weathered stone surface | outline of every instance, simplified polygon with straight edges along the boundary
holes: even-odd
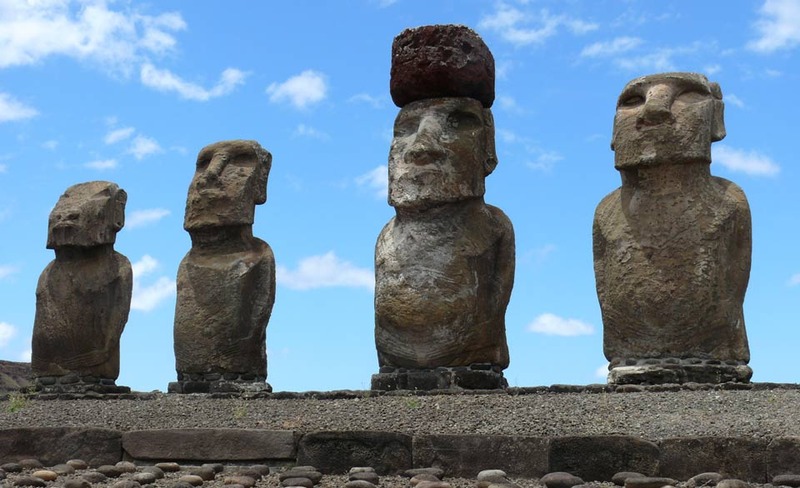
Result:
[[[46,482],[40,478],[33,476],[18,476],[12,483],[13,486],[17,486],[24,487],[22,486],[39,487],[46,487]]]
[[[88,480],[81,478],[76,479],[69,479],[64,482],[64,488],[91,488],[91,484]]]
[[[123,470],[115,465],[101,465],[96,468],[97,472],[102,474],[108,478],[118,478],[124,473]]]
[[[786,474],[775,476],[772,480],[772,484],[780,486],[788,486],[793,488],[800,487],[800,474]]]
[[[357,480],[361,480],[366,481],[372,484],[377,485],[379,482],[379,477],[377,473],[373,472],[363,472],[359,473],[353,473],[349,475],[349,480],[353,481]]]
[[[32,473],[32,476],[39,478],[45,481],[55,481],[59,475],[55,472],[51,470],[37,470]]]
[[[412,467],[412,441],[410,436],[398,433],[363,431],[336,431],[334,432],[314,432],[306,434],[301,438],[298,446],[297,459],[298,464],[310,464],[317,467],[321,472],[334,474],[347,472],[351,466],[372,466],[379,475],[396,474]]]
[[[82,478],[90,483],[96,484],[97,483],[102,483],[106,481],[108,477],[102,473],[98,471],[89,471],[82,474],[81,477]]]
[[[266,187],[272,156],[255,141],[224,141],[204,147],[198,155],[195,173],[188,192],[184,225],[192,239],[192,248],[179,265],[177,281],[177,296],[174,331],[174,346],[179,383],[186,382],[185,387],[170,390],[183,393],[192,393],[191,382],[213,383],[229,373],[236,374],[242,384],[251,383],[266,389],[267,362],[266,353],[266,330],[275,297],[275,262],[273,252],[268,244],[252,235],[255,205],[266,202]],[[235,389],[237,382],[228,382],[227,386]]]
[[[685,437],[663,439],[658,443],[661,452],[658,472],[660,476],[667,476],[678,479],[688,479],[699,473],[708,472],[717,472],[726,477],[735,478],[758,483],[765,483],[767,470],[766,454],[767,448],[766,441],[754,438],[714,437]]]
[[[446,476],[452,476],[470,478],[475,477],[479,471],[492,469],[501,469],[513,477],[539,478],[550,470],[549,453],[549,442],[548,438],[517,436],[452,435],[423,435],[413,437],[414,463],[421,466],[435,466],[443,469]]]
[[[468,27],[459,25],[429,25],[405,30],[394,39],[392,49],[390,91],[394,103],[401,108],[411,102],[424,99],[447,97],[468,97],[478,100],[487,108],[491,107],[495,97],[495,64],[492,54],[480,36]]]
[[[351,480],[345,483],[345,488],[375,488],[376,485],[368,481],[364,480]]]
[[[187,483],[192,486],[199,486],[203,485],[204,481],[202,478],[196,475],[186,474],[188,475],[183,475],[178,478],[178,481],[181,482]]]
[[[247,429],[166,429],[162,430],[133,431],[124,433],[122,437],[122,446],[129,457],[138,460],[176,460],[199,461],[250,461],[283,460],[294,459],[296,450],[293,431],[272,431]],[[159,467],[167,471],[165,465],[158,463]]]
[[[60,476],[69,475],[75,473],[75,468],[68,464],[57,464],[49,469],[54,472]]]
[[[704,472],[691,477],[687,482],[687,488],[701,487],[706,486],[716,486],[724,477],[720,473],[712,472]]]
[[[287,478],[281,481],[281,486],[286,487],[294,487],[313,488],[314,484],[311,480],[305,477],[297,477],[293,478]]]
[[[663,363],[649,366],[641,363],[651,359],[711,360],[729,366],[720,379],[727,382],[727,374],[738,376],[734,381],[750,381],[749,354],[742,306],[749,277],[751,257],[751,216],[743,190],[732,182],[710,175],[711,143],[725,137],[722,95],[719,86],[694,73],[666,73],[634,79],[624,88],[617,105],[612,142],[616,167],[622,175],[622,186],[604,198],[596,209],[593,232],[595,277],[604,325],[604,353],[611,363],[611,382],[708,382],[702,363],[695,366]],[[614,374],[614,368],[634,366]]]
[[[110,464],[118,462],[122,458],[121,433],[107,429],[70,427],[35,427],[33,428],[0,429],[0,459],[8,461],[17,461],[27,458],[36,458],[45,464],[52,465],[62,462],[66,459],[80,458],[92,465]]]
[[[132,288],[132,268],[127,258],[113,250],[116,234],[124,226],[124,212],[127,194],[115,184],[101,180],[70,186],[60,198],[49,217],[47,248],[55,250],[56,259],[50,262],[40,276],[36,292],[36,311],[33,330],[31,363],[34,376],[59,377],[71,374],[115,380],[119,374],[119,340],[128,318]]]
[[[413,468],[409,469],[402,472],[402,476],[411,478],[422,475],[432,476],[440,480],[444,476],[445,472],[441,467],[433,466],[426,465],[421,459],[416,459],[416,453],[414,453],[414,456],[417,461],[417,464],[421,464],[426,467]],[[432,481],[431,479],[426,481]]]
[[[675,479],[664,477],[630,477],[625,482],[625,488],[660,488],[670,486],[675,486],[679,483]]]
[[[750,488],[750,484],[742,480],[736,479],[724,479],[717,484],[717,488]]]
[[[28,458],[23,458],[18,461],[19,465],[24,469],[28,470],[43,469],[45,465],[36,457],[30,457]]]
[[[81,459],[71,459],[64,463],[71,467],[75,470],[84,470],[89,468],[88,464],[85,460]]]
[[[132,480],[142,485],[150,484],[155,483],[157,479],[156,475],[151,472],[143,472],[145,471],[136,473],[131,476],[131,480]]]
[[[550,442],[550,471],[566,471],[587,480],[600,481],[611,481],[616,472],[625,471],[633,471],[652,474],[658,469],[659,449],[656,444],[636,437],[628,436],[568,436],[553,438]]]
[[[187,473],[198,476],[205,481],[214,480],[216,473],[213,468],[200,466],[198,467],[192,467],[187,469]]]
[[[571,488],[577,485],[583,484],[584,482],[581,478],[568,472],[557,471],[546,474],[540,478],[539,482],[549,488]]]
[[[785,437],[772,440],[767,447],[766,457],[767,469],[766,478],[769,480],[776,476],[787,474],[800,474],[800,437]],[[741,478],[746,480],[748,478]]]
[[[505,331],[505,313],[514,280],[514,234],[510,220],[501,210],[484,202],[485,178],[498,163],[494,147],[494,130],[491,112],[472,98],[433,98],[410,103],[402,108],[395,122],[395,132],[389,159],[389,203],[396,209],[396,215],[380,232],[375,253],[376,282],[375,297],[376,324],[375,334],[380,366],[413,369],[485,365],[499,374],[509,363]],[[438,382],[432,382],[423,389],[438,388]]]
[[[620,472],[616,473],[612,476],[611,481],[616,485],[620,486],[624,486],[626,480],[630,478],[636,478],[645,477],[645,475],[641,473],[637,472],[625,471]]]

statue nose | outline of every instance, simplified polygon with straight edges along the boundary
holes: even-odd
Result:
[[[412,144],[406,153],[407,160],[415,164],[423,165],[432,163],[444,157],[445,151],[441,146],[439,140],[442,131],[439,122],[431,118],[427,117],[421,120],[419,124]]]
[[[671,94],[668,90],[661,87],[654,87],[648,92],[643,106],[637,121],[639,124],[649,126],[672,122],[674,118],[671,112],[672,99]]]

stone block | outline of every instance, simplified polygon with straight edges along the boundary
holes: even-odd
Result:
[[[623,471],[638,472],[647,475],[653,475],[658,467],[659,449],[656,444],[637,437],[629,436],[570,436],[553,438],[550,443],[549,472],[568,472],[588,481],[610,481],[615,473]]]
[[[659,476],[666,476],[680,480],[686,480],[700,473],[709,472],[718,472],[725,477],[758,483],[766,483],[767,465],[766,461],[767,441],[759,439],[739,437],[683,437],[665,439],[659,442],[661,454],[659,464]]]
[[[425,435],[413,437],[413,459],[415,467],[437,467],[443,469],[446,476],[475,478],[480,471],[488,469],[500,469],[513,477],[539,478],[549,471],[549,438],[523,436],[481,435]]]
[[[800,437],[784,437],[774,439],[767,445],[766,456],[767,471],[766,478],[769,482],[775,476],[787,474],[800,474]]]
[[[121,433],[113,430],[96,428],[68,427],[32,427],[0,430],[0,457],[5,463],[31,458],[37,459],[47,466],[63,463],[71,459],[83,459],[91,466],[114,464],[122,459]]]
[[[412,437],[404,434],[374,431],[347,431],[333,432],[310,432],[301,438],[298,446],[297,461],[298,465],[313,465],[325,474],[336,474],[347,473],[350,468],[356,466],[371,466],[380,475],[397,474],[412,467]]]
[[[296,454],[295,437],[293,431],[279,431],[232,429],[167,429],[163,430],[146,430],[126,432],[122,437],[122,446],[128,459],[148,461],[190,461],[223,462],[282,460],[294,459]]]

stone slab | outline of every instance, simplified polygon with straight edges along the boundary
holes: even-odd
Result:
[[[294,459],[296,455],[295,435],[293,431],[272,431],[253,429],[166,429],[162,430],[144,430],[127,432],[122,435],[122,444],[126,458],[150,461],[203,461],[208,462],[281,460]]]
[[[784,437],[774,439],[768,444],[766,454],[767,472],[766,476],[768,481],[771,481],[774,476],[788,474],[800,474],[800,437]]]
[[[491,435],[425,435],[413,437],[413,461],[415,467],[435,467],[443,469],[446,476],[475,478],[480,471],[487,469],[500,469],[513,477],[538,478],[549,472],[549,439],[540,437]]]
[[[658,467],[659,455],[659,447],[654,443],[634,436],[572,436],[551,438],[549,457],[549,472],[568,472],[587,481],[610,481],[615,473],[626,471],[651,475],[655,473]]]
[[[725,477],[758,483],[765,483],[767,470],[767,441],[753,438],[737,437],[683,437],[662,439],[658,444],[661,452],[658,476],[666,476],[683,481],[703,472],[718,472]]]
[[[298,447],[297,460],[298,465],[313,465],[325,474],[338,474],[347,473],[352,466],[371,466],[380,475],[397,474],[412,468],[412,438],[408,435],[397,433],[374,431],[318,431],[301,436]]]
[[[47,466],[63,463],[71,459],[83,459],[91,466],[98,466],[106,464],[114,464],[122,459],[121,433],[110,429],[71,427],[35,427],[31,428],[0,429],[0,459],[4,462],[14,462],[22,459],[31,458],[37,459]]]

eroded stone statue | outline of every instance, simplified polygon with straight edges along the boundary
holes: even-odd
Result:
[[[129,315],[132,289],[132,269],[128,259],[113,249],[117,233],[124,226],[124,212],[127,199],[126,192],[112,182],[94,181],[70,186],[59,199],[49,218],[47,248],[55,250],[55,259],[49,263],[40,276],[36,292],[36,308],[32,344],[32,368],[38,390],[45,392],[68,392],[93,391],[100,393],[118,393],[131,390],[126,387],[116,387],[115,382],[119,375],[120,339]]]
[[[749,277],[751,258],[751,218],[744,192],[735,183],[710,175],[711,143],[725,138],[722,95],[719,85],[693,73],[665,73],[635,79],[626,86],[618,100],[612,139],[616,168],[621,172],[622,186],[604,198],[596,209],[593,232],[595,275],[604,328],[604,352],[610,363],[610,383],[747,382],[752,374],[742,306]]]
[[[406,30],[394,40],[391,89],[393,98],[401,108],[394,125],[394,134],[389,157],[389,203],[397,212],[380,234],[376,245],[375,334],[380,370],[372,379],[372,389],[503,388],[507,384],[501,372],[510,364],[505,331],[505,314],[514,280],[514,233],[510,220],[500,209],[484,203],[485,179],[497,166],[491,105],[494,98],[494,65],[490,51],[474,31],[462,26],[442,25]]]
[[[273,252],[268,244],[252,235],[255,206],[266,202],[268,177],[272,156],[255,141],[235,140],[215,143],[202,149],[197,157],[196,170],[188,191],[184,224],[191,237],[192,247],[179,265],[174,333],[174,345],[178,381],[169,385],[170,391],[182,393],[226,391],[248,391],[271,390],[267,382],[266,330],[275,297],[275,262]]]

